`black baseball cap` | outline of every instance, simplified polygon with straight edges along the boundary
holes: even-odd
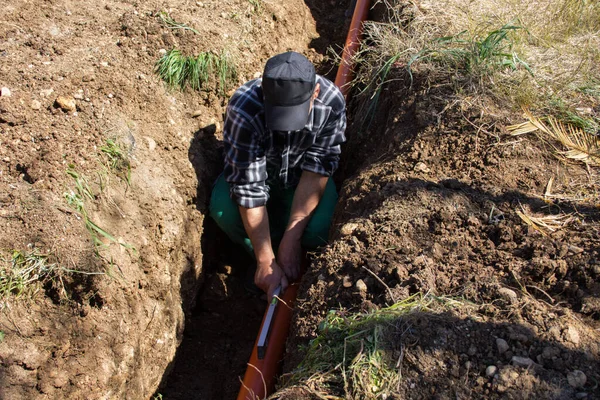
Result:
[[[304,56],[295,52],[286,52],[270,58],[266,63],[262,79],[262,84],[265,108],[266,124],[268,129],[279,131],[294,131],[303,129],[308,120],[311,98],[314,92],[316,81],[316,75],[314,65]]]

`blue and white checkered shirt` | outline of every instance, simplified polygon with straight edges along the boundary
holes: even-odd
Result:
[[[252,208],[266,205],[269,197],[269,186],[295,187],[298,183],[303,170],[330,177],[339,165],[340,146],[345,140],[344,132],[346,127],[345,101],[340,91],[332,82],[317,74],[316,82],[320,84],[320,93],[314,104],[304,129],[300,131],[271,131],[266,128],[263,101],[263,96],[260,78],[246,83],[235,92],[228,104],[224,126],[225,167],[224,176],[230,187],[231,196],[241,207]]]

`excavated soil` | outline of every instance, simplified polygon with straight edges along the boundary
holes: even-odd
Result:
[[[365,106],[359,99],[352,104],[354,123],[349,131],[350,141],[344,151],[347,162],[330,244],[316,259],[301,288],[302,297],[291,330],[298,333],[288,345],[289,355],[286,370],[293,370],[303,355],[292,351],[316,336],[318,324],[330,310],[343,309],[359,312],[377,309],[417,293],[453,297],[465,305],[445,314],[424,313],[402,320],[393,363],[402,377],[397,398],[425,399],[476,398],[600,398],[598,383],[600,379],[600,248],[598,203],[567,200],[598,185],[596,171],[589,172],[583,165],[560,161],[534,137],[516,139],[503,128],[519,117],[488,106],[485,110],[458,103],[449,106],[437,99],[451,98],[444,90],[419,87],[417,74],[412,90],[405,72],[398,70],[395,82],[385,89],[373,124],[366,130],[359,113]],[[569,214],[573,219],[556,232],[544,234],[528,225],[516,214],[518,210],[535,217]],[[559,197],[545,201],[544,194],[551,176],[555,180],[551,192]],[[573,386],[581,370],[587,378],[585,385]],[[498,350],[497,339],[504,339],[509,347]],[[495,366],[498,372],[487,377],[486,367]],[[296,395],[311,397],[300,390]]]

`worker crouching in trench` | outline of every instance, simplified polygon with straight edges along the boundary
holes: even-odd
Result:
[[[249,81],[236,90],[228,104],[224,126],[225,168],[214,185],[210,205],[210,214],[224,232],[257,260],[254,284],[268,294],[269,300],[278,286],[284,291],[289,282],[299,278],[302,249],[313,250],[326,243],[337,196],[334,183],[331,178],[339,163],[340,146],[345,140],[346,115],[344,97],[332,82],[316,73],[313,64],[302,55],[293,51],[273,56],[267,61],[262,78]]]

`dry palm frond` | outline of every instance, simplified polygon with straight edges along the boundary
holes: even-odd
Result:
[[[521,205],[521,210],[516,210],[517,215],[527,224],[541,233],[546,236],[564,227],[576,219],[571,214],[555,215],[551,215],[540,217],[535,217],[527,214],[526,210]]]
[[[561,143],[567,150],[557,150],[560,154],[569,159],[578,160],[590,165],[596,166],[600,166],[600,141],[598,137],[574,126],[564,124],[549,115],[547,118],[549,126],[545,124],[538,118],[532,115],[529,111],[525,111],[525,115],[529,121],[523,123],[506,127],[514,135],[520,135],[532,132],[536,132],[541,139],[547,141],[549,137]]]

